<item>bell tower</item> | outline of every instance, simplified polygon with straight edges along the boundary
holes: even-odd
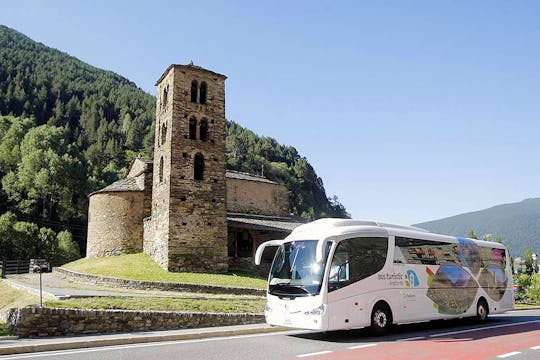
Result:
[[[157,91],[152,202],[152,217],[145,220],[144,251],[148,253],[166,270],[178,272],[226,271],[228,267],[227,244],[225,134],[226,130],[225,111],[225,92],[224,83],[227,77],[191,64],[187,65],[170,65],[156,83]]]

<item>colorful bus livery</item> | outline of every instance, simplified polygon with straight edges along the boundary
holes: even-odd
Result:
[[[298,227],[284,240],[273,240],[262,244],[257,250],[255,260],[258,264],[266,246],[279,246],[270,271],[265,314],[268,324],[326,331],[370,326],[375,333],[384,333],[393,323],[397,324],[460,317],[475,316],[482,321],[486,320],[489,313],[499,313],[512,309],[514,303],[509,254],[504,245],[484,241],[433,234],[418,228],[381,223],[367,220],[323,219]]]

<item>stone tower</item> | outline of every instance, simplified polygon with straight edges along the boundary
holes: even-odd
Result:
[[[225,130],[225,93],[224,84],[226,76],[190,64],[169,66],[157,82],[157,99],[152,200],[152,216],[144,221],[144,251],[148,253],[165,269],[172,271],[226,271],[228,267],[227,246],[226,185]]]

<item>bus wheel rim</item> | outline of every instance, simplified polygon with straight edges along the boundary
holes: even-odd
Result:
[[[375,312],[374,319],[375,323],[378,327],[383,328],[386,326],[387,322],[387,317],[384,311],[378,310]]]
[[[483,304],[480,304],[478,308],[478,314],[481,319],[484,319],[486,312],[486,310]]]

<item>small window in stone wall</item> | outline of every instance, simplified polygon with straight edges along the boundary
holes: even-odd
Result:
[[[203,180],[204,178],[204,172],[205,168],[204,157],[201,153],[197,153],[195,156],[194,161],[194,180]]]
[[[253,240],[251,234],[247,231],[231,231],[228,235],[228,257],[242,258],[253,257]]]
[[[189,139],[194,140],[196,140],[197,125],[197,121],[196,118],[192,117],[191,117],[189,121]]]
[[[199,100],[200,104],[205,104],[207,100],[207,85],[205,81],[201,82],[200,91],[200,95]]]
[[[163,173],[164,161],[163,156],[161,156],[159,164],[159,183],[162,183],[163,181]]]
[[[200,125],[200,140],[205,141],[209,140],[208,139],[208,122],[206,119],[202,119]]]
[[[191,102],[193,103],[197,103],[197,102],[198,84],[196,80],[193,80],[191,84]]]

